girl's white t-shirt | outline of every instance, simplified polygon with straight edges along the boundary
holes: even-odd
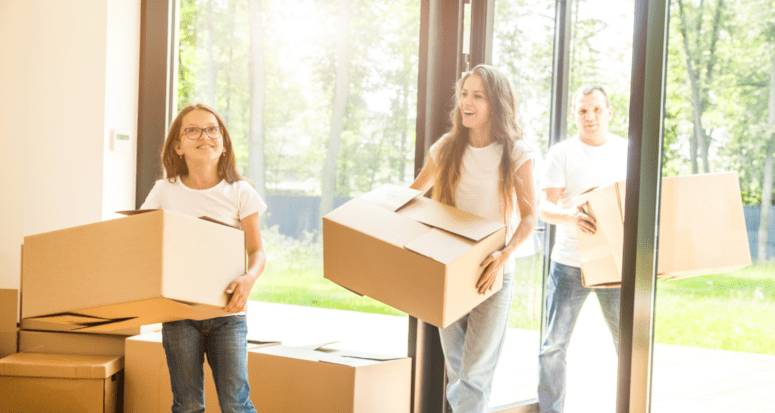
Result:
[[[174,182],[164,179],[157,181],[140,209],[164,209],[195,217],[206,216],[237,228],[241,228],[241,220],[248,216],[257,212],[261,214],[266,210],[267,206],[252,186],[246,181],[240,181],[230,184],[223,180],[212,188],[200,190],[190,188],[183,184],[179,176]]]
[[[500,194],[500,165],[502,153],[502,145],[494,142],[485,147],[477,148],[469,145],[464,153],[461,168],[461,177],[455,192],[455,207],[482,217],[505,224],[504,219],[504,204]],[[523,140],[519,140],[515,144],[512,155],[517,169],[526,162],[534,158],[533,152]],[[436,165],[440,164],[440,152],[444,142],[450,138],[446,134],[430,147],[430,156]],[[509,228],[515,230],[520,220],[519,207],[515,200]],[[513,260],[508,260],[503,269],[508,273],[513,271],[515,265]],[[524,244],[533,245],[529,238]],[[507,243],[512,235],[507,234]]]
[[[246,181],[240,181],[230,184],[224,179],[214,187],[203,190],[192,189],[184,185],[178,176],[173,183],[166,179],[158,180],[139,209],[163,209],[195,217],[206,216],[237,228],[241,228],[241,219],[257,212],[261,214],[266,210],[267,206],[252,186]],[[234,314],[244,315],[247,311],[242,311]]]

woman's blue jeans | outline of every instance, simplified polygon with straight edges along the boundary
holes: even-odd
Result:
[[[566,360],[567,350],[573,330],[585,300],[593,290],[596,294],[607,325],[612,335],[615,348],[618,353],[620,301],[620,288],[587,288],[582,285],[580,268],[563,265],[552,261],[547,282],[545,307],[546,321],[544,339],[539,351],[539,375],[538,394],[540,413],[562,413],[566,392]]]
[[[204,395],[204,380],[203,365],[205,354],[211,368],[218,396],[220,408],[223,413],[255,413],[256,411],[249,397],[250,393],[247,368],[247,327],[245,315],[235,315],[198,321],[185,320],[163,323],[163,346],[165,350],[170,375],[173,397],[172,412],[177,413],[205,412]]]
[[[513,294],[513,274],[505,274],[503,288],[476,307],[468,314],[449,326],[440,330],[441,343],[444,354],[448,382],[446,392],[447,399],[454,413],[486,413],[493,375],[504,341]]]

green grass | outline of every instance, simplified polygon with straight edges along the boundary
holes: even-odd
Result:
[[[656,306],[655,341],[661,343],[766,354],[775,354],[775,279],[775,264],[757,264],[723,275],[712,275],[673,280],[659,280],[657,285]]]
[[[655,341],[660,343],[767,354],[775,354],[775,264],[756,264],[728,274],[703,276],[683,279],[658,281],[655,328]],[[305,241],[297,241],[281,236],[274,227],[263,234],[269,256],[269,263],[265,272],[259,279],[250,298],[258,301],[402,316],[405,314],[375,300],[355,294],[323,278],[322,259],[322,245],[310,234]],[[536,256],[517,259],[514,294],[509,324],[511,328],[539,330],[542,304],[541,285],[542,257]]]

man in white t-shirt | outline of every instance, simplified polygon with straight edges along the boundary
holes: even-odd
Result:
[[[608,126],[613,114],[607,94],[602,85],[590,84],[581,87],[573,94],[573,117],[579,131],[578,135],[552,146],[544,163],[543,173],[540,180],[541,198],[539,205],[540,217],[544,222],[557,225],[556,241],[551,254],[550,272],[548,276],[545,303],[546,316],[545,335],[539,354],[539,379],[538,392],[540,413],[559,413],[563,411],[566,385],[566,353],[572,332],[582,306],[590,292],[595,291],[616,348],[618,351],[620,288],[606,288],[592,289],[582,286],[577,236],[577,230],[594,234],[595,220],[583,212],[583,204],[574,205],[572,201],[574,197],[590,189],[626,180],[628,143],[625,139],[608,132]]]

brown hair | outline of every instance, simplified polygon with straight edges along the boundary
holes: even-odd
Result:
[[[189,172],[185,160],[178,156],[175,150],[175,144],[180,141],[182,121],[185,115],[195,110],[203,110],[209,112],[214,115],[217,120],[218,124],[222,129],[222,136],[225,153],[219,158],[217,170],[220,178],[224,179],[230,184],[241,180],[245,180],[236,168],[236,159],[228,130],[222,118],[215,110],[204,104],[199,103],[187,106],[183,108],[170,125],[161,155],[163,168],[166,178],[171,182],[175,182],[178,176],[187,176]]]
[[[446,133],[447,138],[440,149],[439,164],[435,178],[432,197],[439,202],[455,206],[455,191],[461,177],[461,167],[463,156],[469,143],[469,129],[463,126],[459,108],[460,94],[466,80],[472,76],[479,76],[483,82],[490,109],[490,130],[494,141],[501,145],[502,155],[500,166],[500,191],[504,207],[504,221],[508,226],[515,203],[514,195],[519,183],[515,181],[516,168],[515,143],[522,139],[523,133],[519,118],[518,103],[510,83],[504,74],[494,67],[486,65],[479,65],[463,75],[456,85],[456,106],[450,113],[452,128]]]

